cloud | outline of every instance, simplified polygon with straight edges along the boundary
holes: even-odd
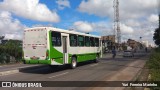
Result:
[[[93,31],[93,28],[90,23],[82,21],[78,21],[74,23],[73,26],[77,31],[86,32],[84,33],[89,32]]]
[[[132,34],[134,32],[133,28],[126,25],[124,24],[119,25],[121,26],[121,33],[124,34]]]
[[[75,22],[74,22],[72,26],[73,30],[74,30],[86,33],[96,32],[100,34],[101,35],[109,35],[113,34],[113,30],[112,25],[109,25],[110,23],[103,21],[97,22],[93,22],[81,21],[77,21]]]
[[[56,12],[49,10],[45,4],[43,4],[39,3],[39,0],[3,0],[3,2],[0,2],[0,10],[3,10],[8,11],[15,14],[15,15],[23,17],[28,19],[40,21],[45,22],[59,22],[60,19]]]
[[[121,29],[122,37],[126,39],[127,38],[131,38],[137,40],[139,40],[139,37],[142,36],[144,40],[145,39],[148,40],[153,43],[153,37],[152,39],[153,33],[153,32],[158,25],[158,22],[156,22],[158,17],[158,2],[156,2],[160,0],[144,0],[146,1],[140,0],[119,0],[119,13],[120,17]],[[84,13],[86,13],[90,15],[95,15],[99,17],[110,19],[110,21],[113,21],[114,17],[113,0],[83,0],[78,7],[78,11]],[[108,25],[102,30],[102,35],[109,35],[107,34],[113,32],[113,22],[108,22],[104,25]],[[93,29],[95,29],[94,27]]]
[[[133,19],[129,19],[125,21],[125,23],[127,26],[134,27],[140,27],[141,25],[140,21]]]
[[[153,14],[151,15],[150,16],[148,19],[149,22],[158,22],[159,17],[158,16],[158,15]]]
[[[18,34],[17,35],[15,34],[5,34],[5,39],[15,39],[22,40],[22,35]]]
[[[131,19],[129,18],[135,19],[144,18],[149,15],[153,13],[156,13],[157,15],[157,5],[158,7],[157,3],[157,0],[144,0],[146,1],[138,0],[121,0],[119,1],[120,3],[119,7],[120,11],[120,15],[121,19]]]
[[[78,21],[73,23],[73,28],[74,26],[75,30],[83,32],[96,32],[101,34],[102,35],[112,35],[114,32],[113,25],[110,23],[104,21],[96,22],[90,22],[82,21]],[[133,34],[134,30],[133,28],[124,24],[121,24],[121,31],[122,35]]]
[[[79,11],[85,13],[92,14],[103,17],[108,16],[110,16],[111,11],[112,13],[112,8],[110,7],[113,7],[111,3],[112,3],[112,0],[89,0],[87,1],[83,0],[79,6],[78,9]]]
[[[58,9],[62,10],[66,7],[70,8],[70,2],[67,0],[57,0],[56,2],[58,5]]]
[[[152,13],[156,13],[158,4],[157,5],[157,0],[145,0],[145,3],[144,1],[136,0],[119,0],[119,5],[120,17],[121,19],[138,18],[144,17],[146,15]],[[78,8],[78,11],[85,13],[96,15],[102,17],[108,17],[113,19],[114,12],[112,11],[114,11],[113,6],[113,0],[86,0],[88,1],[84,0],[80,3],[80,4]]]
[[[12,14],[7,11],[1,11],[0,14],[0,34],[5,36],[5,39],[22,39],[23,31],[25,27],[26,29],[26,26],[22,24],[21,23],[18,19],[14,19],[11,15]]]

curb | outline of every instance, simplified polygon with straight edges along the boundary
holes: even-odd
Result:
[[[135,76],[136,77],[133,77],[132,81],[136,81],[139,77],[142,72],[142,70],[143,70],[145,65],[144,64],[143,68],[140,69]]]
[[[148,82],[151,78],[151,74],[149,74],[147,80]],[[144,90],[150,90],[150,88],[145,87]]]

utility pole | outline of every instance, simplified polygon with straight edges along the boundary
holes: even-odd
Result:
[[[119,13],[119,1],[118,0],[114,0],[113,2],[114,12],[114,33],[116,41],[118,44],[118,46],[121,42],[121,35],[120,26]]]

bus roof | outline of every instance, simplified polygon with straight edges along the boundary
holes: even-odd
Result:
[[[79,32],[67,30],[53,27],[35,27],[33,28],[28,28],[24,30],[26,30],[39,29],[44,29],[53,31],[57,31],[63,33],[74,34],[87,36],[100,38],[100,36],[93,35]]]

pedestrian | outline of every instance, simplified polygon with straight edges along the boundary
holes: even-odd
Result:
[[[112,58],[115,58],[116,54],[116,51],[115,46],[112,50]]]

